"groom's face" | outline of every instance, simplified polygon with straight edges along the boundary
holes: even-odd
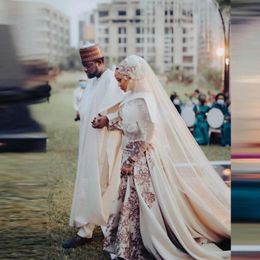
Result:
[[[97,76],[99,71],[98,70],[97,62],[93,61],[89,62],[82,62],[83,66],[83,69],[87,75],[89,79],[93,78]]]

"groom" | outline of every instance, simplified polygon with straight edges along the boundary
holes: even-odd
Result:
[[[96,122],[93,118],[99,114],[105,115],[109,113],[113,114],[117,109],[118,104],[123,100],[123,94],[119,88],[113,72],[105,67],[103,55],[98,45],[94,44],[88,44],[80,49],[80,54],[84,70],[89,79],[88,87],[84,93],[79,107],[80,125],[80,134],[77,172],[71,211],[70,220],[70,225],[79,228],[77,235],[63,243],[63,248],[74,248],[91,241],[94,229],[96,225],[106,225],[109,212],[110,204],[116,194],[120,179],[120,153],[121,137],[120,133],[116,131],[110,132],[106,128],[98,129]],[[99,124],[107,123],[99,120]],[[101,118],[108,120],[106,116]]]

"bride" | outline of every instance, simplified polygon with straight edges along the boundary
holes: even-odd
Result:
[[[108,222],[104,243],[104,250],[115,254],[118,258],[127,259],[200,259],[230,259],[230,251],[224,251],[216,245],[220,242],[230,237],[230,208],[229,189],[213,168],[199,147],[171,102],[156,76],[145,60],[138,56],[131,55],[121,62],[116,70],[115,75],[121,89],[126,93],[126,97],[120,106],[118,117],[109,121],[109,129],[120,129],[123,134],[121,180],[117,198],[114,202]]]

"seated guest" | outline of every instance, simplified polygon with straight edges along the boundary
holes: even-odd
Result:
[[[224,122],[221,128],[221,145],[224,146],[230,146],[231,144],[231,116],[227,106],[225,103],[226,99],[226,96],[222,93],[218,93],[216,96],[216,101],[213,105],[212,108],[217,108],[221,110],[224,116]]]
[[[210,108],[206,103],[206,97],[204,94],[200,94],[199,98],[198,99],[199,102],[197,106],[196,104],[193,109],[195,113],[196,117],[196,120],[193,133],[194,137],[198,144],[203,145],[209,144],[208,143],[209,139],[208,135],[209,125],[208,127],[207,116],[207,112],[208,112]]]

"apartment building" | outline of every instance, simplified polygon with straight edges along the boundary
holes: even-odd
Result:
[[[132,0],[128,1],[120,0],[113,0],[109,3],[103,3],[98,5],[96,9],[92,12],[92,21],[87,23],[94,28],[94,41],[100,44],[110,66],[117,63],[127,56],[134,53],[145,58],[153,68],[162,73],[173,70],[185,71],[191,74],[196,74],[198,69],[198,65],[206,59],[212,50],[203,51],[203,45],[207,44],[211,48],[212,41],[214,41],[213,32],[210,33],[212,23],[208,22],[210,18],[213,9],[207,4],[208,0]],[[202,41],[201,35],[205,35]]]
[[[199,62],[198,67],[207,66],[210,64],[215,67],[219,67],[223,65],[224,59],[223,61],[224,56],[217,56],[217,49],[224,48],[224,31],[217,5],[212,1],[199,0],[197,7],[198,16],[200,17],[199,22],[199,37],[198,48]]]
[[[17,1],[12,4],[15,6],[15,20],[17,23],[15,24],[17,40],[17,44],[19,55],[22,59],[38,59],[47,61],[51,65],[58,65],[66,62],[66,60],[70,46],[70,22],[69,17],[59,10],[46,3],[24,2]]]

